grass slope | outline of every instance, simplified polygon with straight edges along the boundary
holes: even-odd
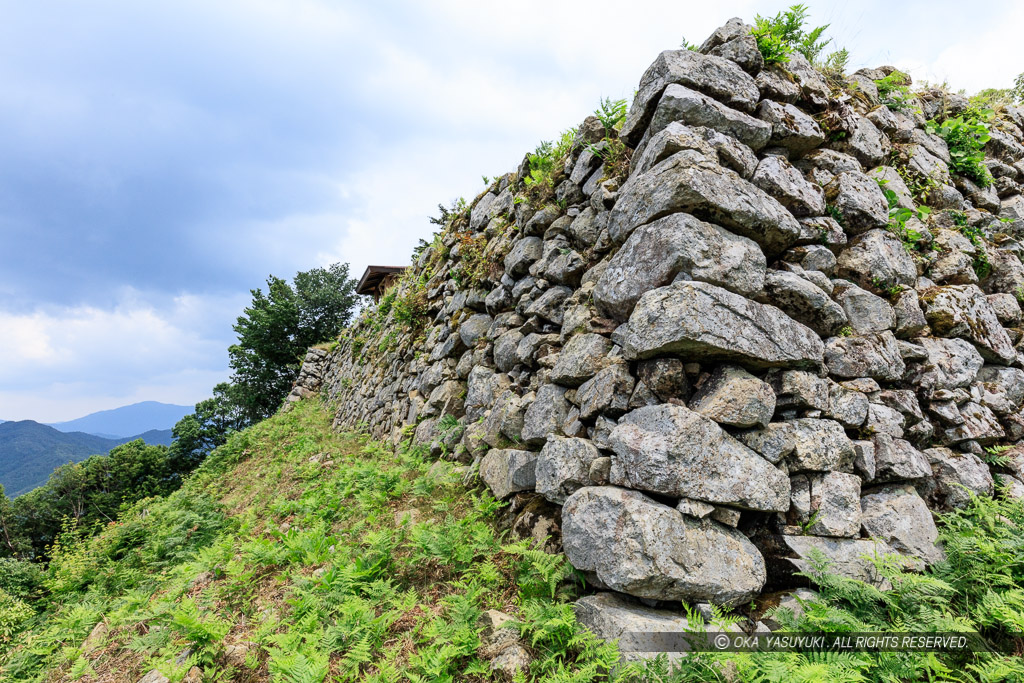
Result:
[[[577,632],[566,599],[571,570],[561,558],[504,543],[491,522],[499,505],[490,497],[469,495],[448,464],[434,465],[413,450],[397,454],[361,436],[331,432],[329,414],[312,400],[238,435],[211,457],[182,489],[163,500],[143,501],[96,537],[58,549],[47,575],[48,609],[31,619],[0,661],[1,681],[136,681],[155,667],[178,681],[195,664],[207,673],[205,680],[232,681],[411,681],[491,680],[488,664],[480,655],[477,622],[482,610],[493,608],[530,615],[529,637],[538,656],[537,671],[546,675],[584,674],[586,681],[616,658],[615,649]],[[83,641],[103,619],[107,634],[83,650]],[[416,524],[395,521],[398,510],[415,510]],[[187,648],[192,654],[175,662]]]
[[[599,643],[576,624],[569,603],[582,586],[565,560],[506,540],[494,525],[498,504],[487,493],[468,492],[448,463],[431,463],[416,449],[393,451],[360,435],[332,433],[329,412],[313,399],[237,435],[210,457],[183,488],[166,498],[142,501],[94,536],[65,536],[41,577],[17,563],[0,564],[0,681],[134,683],[155,668],[172,680],[308,683],[331,681],[501,681],[486,658],[477,621],[484,610],[497,609],[513,614],[534,658],[531,669],[515,680],[583,683],[593,681],[779,681],[967,681],[1024,681],[1024,504],[976,498],[969,508],[940,519],[948,559],[922,576],[884,558],[877,563],[894,587],[885,593],[863,583],[818,573],[819,599],[805,602],[802,616],[781,609],[773,616],[791,631],[822,632],[980,631],[986,642],[1005,653],[693,653],[671,672],[665,660],[610,669],[619,656],[613,644]],[[721,624],[738,623],[739,615],[724,615]]]

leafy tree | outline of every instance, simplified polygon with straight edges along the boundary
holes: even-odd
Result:
[[[212,450],[226,442],[227,438],[231,433],[244,428],[245,422],[236,394],[238,393],[236,387],[228,383],[221,383],[214,387],[214,396],[196,404],[194,413],[185,416],[172,429],[174,440],[168,452],[169,466],[172,472],[179,477],[195,469]]]
[[[327,268],[318,268],[298,273],[291,284],[274,276],[268,277],[266,294],[260,289],[251,290],[253,301],[233,327],[238,336],[238,342],[229,348],[230,365],[233,371],[231,399],[235,402],[245,426],[266,418],[275,412],[290,389],[306,350],[312,345],[331,339],[350,320],[359,297],[355,292],[356,280],[349,278],[348,264],[334,264]]]
[[[7,556],[18,556],[26,552],[29,546],[28,539],[24,536],[24,531],[17,522],[17,513],[12,502],[6,495],[3,485],[0,483],[0,557]]]
[[[180,486],[180,476],[171,470],[167,447],[147,445],[141,439],[117,446],[107,455],[92,456],[84,461],[61,466],[52,473],[46,484],[11,501],[0,495],[0,540],[0,550],[0,555],[22,557],[45,558],[49,547],[63,530],[68,519],[76,528],[85,532],[116,519],[123,504],[130,504],[147,497],[166,495]]]

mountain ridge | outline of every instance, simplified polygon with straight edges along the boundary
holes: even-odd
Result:
[[[50,426],[30,420],[17,421],[7,421],[0,424],[0,483],[8,496],[12,498],[25,493],[43,484],[57,467],[72,462],[79,462],[93,455],[104,454],[119,445],[141,438],[147,443],[155,445],[169,445],[172,437],[170,430],[148,430],[140,434],[112,439],[83,432],[62,432]]]
[[[151,401],[144,401],[110,409],[94,412],[72,420],[53,423],[40,423],[65,433],[81,432],[106,438],[114,439],[130,437],[154,430],[168,430],[183,417],[193,411],[193,406],[188,406]]]

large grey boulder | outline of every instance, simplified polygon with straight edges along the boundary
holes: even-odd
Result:
[[[816,536],[855,537],[859,535],[861,524],[860,516],[861,512],[860,503],[861,481],[858,476],[839,472],[829,472],[810,479],[810,504],[811,522],[808,531]]]
[[[733,40],[750,34],[753,27],[747,24],[739,17],[732,17],[725,24],[717,28],[700,46],[699,51],[703,54],[708,54],[713,49]]]
[[[937,447],[923,451],[930,463],[934,477],[935,489],[931,497],[938,504],[951,508],[966,507],[972,494],[980,496],[992,496],[994,489],[993,477],[987,465],[976,455],[969,453],[957,453],[947,448]]]
[[[638,378],[653,394],[661,402],[668,402],[674,399],[685,400],[690,394],[689,383],[685,369],[685,364],[679,358],[655,358],[637,363]]]
[[[951,285],[927,289],[920,297],[926,318],[934,334],[938,336],[963,338],[973,343],[984,359],[1007,365],[1016,361],[1016,352],[1010,339],[985,295],[977,285]]]
[[[756,39],[751,35],[743,35],[735,38],[710,50],[707,54],[723,57],[737,63],[742,68],[751,75],[755,75],[760,72],[764,65],[764,59],[758,47]]]
[[[916,340],[917,344],[924,348],[928,355],[927,360],[911,367],[910,381],[928,396],[935,392],[966,387],[974,382],[984,362],[981,356],[972,344],[962,339],[948,339],[924,337]]]
[[[800,86],[800,97],[810,106],[816,110],[820,110],[827,105],[831,92],[830,86],[819,70],[810,63],[808,59],[798,52],[794,52],[789,55],[789,59],[785,66],[789,76]]]
[[[555,286],[549,288],[526,308],[525,313],[529,316],[537,316],[556,324],[560,325],[563,319],[565,302],[572,294],[574,290],[564,286]]]
[[[705,55],[683,49],[662,52],[641,78],[640,85],[620,134],[621,138],[629,145],[636,146],[646,129],[658,101],[668,85],[677,84],[689,87],[709,95],[730,106],[745,111],[752,111],[759,98],[759,92],[752,77],[731,61],[725,58]]]
[[[855,236],[837,258],[837,276],[850,280],[866,288],[874,286],[912,285],[916,282],[917,270],[913,258],[896,237],[886,230],[870,230],[865,233]]]
[[[796,240],[800,232],[800,224],[779,202],[729,169],[725,169],[692,150],[684,150],[671,156],[644,173],[630,177],[620,192],[609,218],[609,234],[615,242],[622,243],[637,227],[672,213],[685,212],[719,225],[753,240],[769,253],[781,253]]]
[[[785,474],[725,432],[712,420],[682,406],[664,404],[639,408],[623,416],[611,433],[609,442],[616,455],[611,472],[611,483],[631,488],[750,509],[782,511],[788,508],[789,481]]]
[[[916,291],[912,289],[906,289],[895,297],[893,307],[896,318],[895,332],[897,337],[903,339],[915,336],[924,330],[927,326],[927,322],[921,309],[919,299]]]
[[[869,413],[869,401],[866,395],[860,391],[850,389],[830,380],[828,384],[828,405],[823,411],[824,415],[837,421],[847,428],[855,428],[864,425]]]
[[[483,439],[491,448],[504,448],[522,441],[522,431],[527,403],[524,399],[512,390],[505,390],[495,401],[484,422]]]
[[[562,510],[563,547],[568,560],[579,570],[594,573],[600,582],[612,589],[642,598],[675,601],[707,601],[724,605],[743,604],[758,593],[766,580],[764,560],[756,548],[740,532],[708,520],[695,520],[638,492],[614,487],[585,487],[570,496]]]
[[[695,394],[690,403],[690,409],[707,417],[718,423],[738,427],[766,426],[774,413],[776,402],[775,394],[770,385],[747,372],[743,368],[732,365],[721,365],[713,371],[711,375]]]
[[[593,377],[580,386],[576,395],[576,402],[579,407],[581,419],[588,420],[600,413],[616,418],[627,410],[629,401],[635,386],[635,381],[625,363],[615,363],[602,369]]]
[[[710,284],[697,282],[679,282],[643,294],[630,317],[624,340],[624,354],[631,359],[642,359],[664,354],[677,353],[693,359],[734,361],[750,367],[818,367],[822,359],[823,349],[820,338],[810,329],[793,320],[774,307],[754,302]]]
[[[807,408],[823,411],[827,410],[829,406],[829,381],[811,372],[800,370],[772,370],[766,375],[766,379],[772,386],[777,395],[777,406],[781,408]]]
[[[655,134],[646,136],[635,152],[630,162],[630,175],[643,173],[665,159],[682,150],[694,150],[710,160],[717,159],[721,165],[731,169],[744,178],[749,178],[753,173],[758,163],[757,155],[748,146],[731,136],[705,126],[687,126],[677,121],[673,121]]]
[[[856,123],[853,134],[842,140],[832,143],[831,147],[850,154],[858,159],[865,167],[870,168],[876,166],[886,158],[892,149],[891,143],[887,136],[882,132],[867,118],[860,116],[856,116]]]
[[[592,333],[574,335],[563,348],[559,354],[550,376],[551,381],[565,386],[576,387],[595,375],[605,365],[609,362],[608,355],[612,348],[613,344],[607,337]]]
[[[535,399],[526,410],[522,431],[522,438],[525,443],[532,446],[538,446],[546,442],[549,435],[554,434],[558,435],[562,434],[562,427],[571,405],[565,398],[566,388],[555,384],[545,384],[539,388]]]
[[[673,642],[681,642],[681,637],[688,632],[689,623],[685,616],[679,612],[648,607],[617,593],[602,592],[582,597],[574,603],[573,608],[577,621],[602,640],[619,640],[619,650],[625,659],[629,660],[653,658],[661,653],[649,651],[652,641],[660,643],[659,637],[668,639]]]
[[[789,317],[805,325],[821,336],[830,336],[836,333],[847,324],[847,317],[842,307],[832,300],[826,292],[808,280],[793,272],[778,270],[767,270],[765,276],[764,291],[755,298],[762,303],[774,305],[783,311]]]
[[[906,365],[902,357],[896,340],[891,331],[886,331],[874,334],[831,338],[825,342],[824,361],[830,375],[841,378],[855,378],[868,377],[885,381],[895,381],[901,379],[906,371]]]
[[[938,533],[931,514],[924,501],[913,487],[892,485],[876,489],[861,498],[862,513],[861,520],[864,531],[868,536],[880,539],[899,552],[922,560],[929,564],[941,560],[945,554],[937,547]]]
[[[568,497],[577,490],[590,484],[589,474],[592,463],[600,457],[600,453],[591,441],[585,439],[550,436],[537,458],[536,469],[536,490],[552,503],[563,504]]]
[[[983,405],[969,401],[958,407],[960,419],[959,423],[952,426],[943,432],[943,438],[947,444],[956,444],[968,441],[974,441],[983,445],[990,444],[1002,439],[1005,435],[1004,430],[994,413]]]
[[[895,328],[897,320],[896,313],[891,305],[884,299],[854,284],[843,281],[837,281],[832,294],[833,298],[843,309],[853,333],[858,334],[867,334],[879,332]]]
[[[842,216],[844,229],[852,233],[862,233],[875,228],[884,228],[888,223],[888,205],[884,194],[875,180],[860,172],[841,172],[824,188],[824,193],[830,204],[834,206]]]
[[[467,348],[473,349],[478,342],[485,337],[493,321],[492,317],[484,313],[480,313],[471,316],[460,324],[458,332],[461,339]]]
[[[981,368],[977,376],[977,383],[971,386],[972,398],[999,415],[1007,415],[1019,411],[1024,401],[1024,371],[1014,368],[988,365]]]
[[[756,151],[764,147],[768,141],[771,131],[771,126],[760,120],[744,113],[728,107],[701,93],[683,86],[673,84],[666,88],[654,112],[647,135],[654,135],[664,129],[671,123],[676,122],[691,126],[704,126],[731,136]]]
[[[765,98],[758,106],[757,115],[772,126],[770,140],[772,144],[782,146],[799,155],[818,147],[826,139],[820,127],[812,118],[791,104],[779,103]]]
[[[810,471],[825,472],[837,469],[845,464],[853,463],[855,452],[852,441],[848,438],[842,425],[833,420],[809,418],[800,418],[789,422],[792,450],[788,459],[790,471]]]
[[[543,242],[539,237],[531,236],[518,239],[504,259],[504,265],[506,273],[515,278],[525,275],[533,263],[540,259],[543,253]]]
[[[647,291],[669,284],[677,277],[711,283],[745,295],[760,291],[764,285],[766,259],[756,243],[713,224],[701,221],[688,214],[676,213],[637,228],[613,257],[599,279],[593,293],[594,301],[599,311],[608,316],[620,320],[627,319],[637,301]]]
[[[740,432],[736,437],[739,441],[759,454],[773,464],[777,464],[786,456],[792,453],[795,447],[795,436],[793,424],[787,422],[778,422],[769,424],[762,428]]]
[[[538,454],[529,451],[508,449],[490,449],[481,461],[479,471],[480,477],[499,501],[516,492],[534,490],[536,483],[535,471]]]
[[[876,433],[872,438],[875,466],[875,474],[873,480],[879,482],[921,479],[932,475],[927,457],[915,448],[907,440],[883,433]]]
[[[523,333],[517,329],[512,329],[502,334],[495,340],[493,350],[493,356],[497,369],[503,372],[508,372],[521,362],[517,352],[518,346],[524,338]]]
[[[776,199],[795,216],[802,217],[823,215],[826,209],[825,194],[819,186],[808,182],[798,170],[783,157],[769,156],[761,160],[751,179],[753,183]]]
[[[669,123],[656,133],[648,134],[634,152],[630,162],[630,175],[642,174],[660,162],[678,152],[685,150],[692,150],[709,159],[715,159],[717,154],[715,150],[699,131],[706,129],[687,126],[677,120]],[[756,155],[754,155],[754,166],[756,167]]]

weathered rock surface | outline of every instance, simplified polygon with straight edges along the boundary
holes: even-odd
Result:
[[[722,365],[715,371],[693,397],[690,404],[690,409],[707,417],[718,423],[738,427],[766,426],[774,413],[776,401],[775,394],[770,386],[738,366]]]
[[[660,653],[644,650],[651,645],[647,639],[657,638],[660,633],[666,638],[678,640],[680,635],[686,632],[689,624],[685,616],[677,612],[648,607],[613,592],[602,592],[585,596],[574,602],[573,608],[577,621],[597,636],[605,640],[619,640],[619,650],[627,660],[653,658]]]
[[[938,533],[926,504],[911,486],[893,486],[881,488],[866,494],[861,499],[863,528],[868,535],[882,540],[895,550],[930,563],[943,559],[943,553],[937,545]]]
[[[647,358],[657,355],[673,353],[710,360],[734,361],[752,367],[815,367],[821,362],[823,350],[820,338],[813,331],[791,319],[776,308],[753,302],[713,285],[696,282],[680,282],[651,291],[642,296],[630,317],[625,339],[624,351],[627,358]]]
[[[610,479],[612,484],[663,494],[752,509],[783,511],[788,507],[789,481],[785,475],[756,453],[734,439],[712,420],[681,406],[664,404],[636,409],[622,417],[610,436],[610,444],[615,453]]]
[[[802,174],[786,160],[780,157],[770,156],[763,159],[758,165],[751,179],[754,184],[776,199],[796,217],[817,216],[824,214],[826,208],[825,195],[821,188],[805,180]]]
[[[566,438],[551,435],[536,459],[536,490],[552,503],[563,504],[570,495],[580,488],[590,485],[590,470],[592,463],[600,457],[600,453],[590,440],[578,438]]]
[[[776,306],[791,318],[808,327],[821,336],[831,336],[848,324],[847,316],[842,307],[838,304],[822,289],[803,277],[792,272],[777,270],[768,270],[765,275],[764,291],[756,297],[760,302]]]
[[[857,235],[839,255],[837,259],[837,275],[854,282],[865,288],[882,285],[886,287],[897,285],[913,285],[917,277],[917,270],[913,259],[896,237],[887,231],[876,229]]]
[[[934,333],[939,336],[963,338],[973,343],[984,359],[1008,365],[1016,360],[1016,352],[1008,335],[1000,323],[995,312],[980,288],[975,285],[957,285],[933,288],[925,291],[921,297],[926,319]]]
[[[703,220],[715,223],[756,242],[768,252],[779,253],[795,241],[800,232],[800,227],[795,218],[776,200],[735,173],[691,150],[684,150],[664,160],[645,173],[630,178],[620,192],[609,219],[609,234],[614,241],[621,243],[639,226],[675,212],[687,212]]]
[[[642,598],[668,600],[707,601],[725,605],[741,604],[757,594],[766,579],[764,560],[756,548],[738,531],[707,520],[695,520],[638,492],[614,487],[587,487],[576,492],[564,503],[562,515],[563,544],[567,558],[579,570],[594,573],[600,582],[612,589]]]
[[[971,493],[980,496],[993,494],[994,488],[993,478],[987,466],[978,456],[968,453],[957,453],[947,448],[935,447],[924,451],[932,467],[935,487],[932,495],[937,504],[951,508],[963,507],[969,502]]]
[[[759,117],[771,125],[770,143],[781,146],[799,155],[817,147],[824,141],[824,136],[819,125],[809,116],[796,107],[790,104],[780,103],[765,99],[759,104],[757,112]]]
[[[628,143],[635,145],[643,135],[658,100],[669,84],[680,84],[715,97],[727,105],[742,110],[751,111],[759,98],[759,92],[752,78],[734,63],[721,57],[708,56],[684,49],[663,51],[642,77],[638,92],[619,135]]]
[[[676,278],[707,282],[747,296],[763,289],[766,259],[754,241],[736,235],[716,225],[701,221],[685,213],[677,213],[644,225],[632,232],[620,250],[614,255],[598,281],[593,296],[599,311],[612,318],[626,320],[641,296],[649,290],[670,284]]]
[[[514,492],[532,490],[536,487],[536,471],[537,453],[520,450],[514,450],[490,449],[480,463],[480,476],[490,489],[495,497],[500,500],[506,498]]]
[[[816,553],[820,553],[828,563],[828,570],[838,575],[872,584],[884,588],[889,584],[877,571],[873,564],[867,558],[892,554],[893,550],[883,541],[876,539],[862,539],[832,538],[817,536],[794,536],[789,535],[773,537],[773,554],[778,551],[782,562],[791,565],[793,571],[813,573],[814,567],[812,561]]]
[[[654,135],[674,121],[691,126],[704,126],[731,136],[755,151],[764,147],[770,137],[771,127],[763,121],[719,103],[715,99],[684,86],[672,84],[666,88],[654,112],[648,131],[648,135]]]
[[[901,379],[906,369],[894,335],[888,330],[881,333],[846,337],[834,337],[825,342],[824,361],[830,375],[841,378],[869,377],[886,381],[895,381]]]
[[[551,371],[551,380],[556,383],[571,387],[578,386],[594,375],[602,367],[609,362],[608,355],[612,348],[613,344],[608,338],[601,335],[589,333],[573,336],[558,355],[558,359]]]

